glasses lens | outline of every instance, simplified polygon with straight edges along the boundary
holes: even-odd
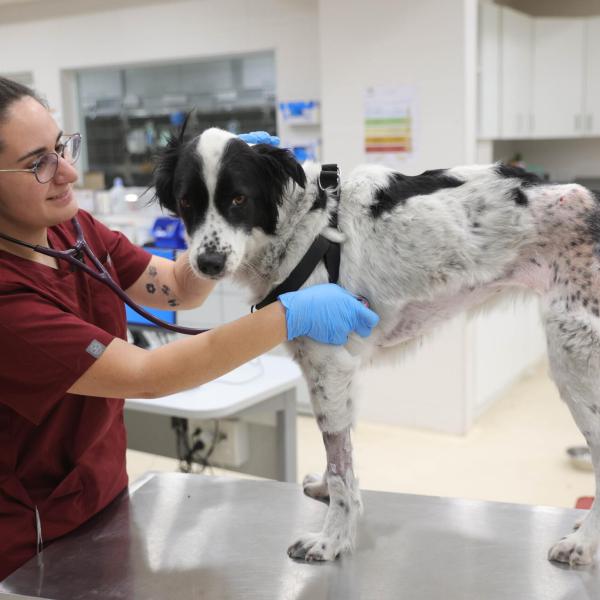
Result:
[[[40,157],[35,168],[35,175],[39,183],[47,183],[53,178],[56,172],[58,163],[58,155],[54,153],[49,153]]]
[[[79,156],[81,147],[81,136],[78,134],[73,134],[65,143],[61,155],[65,160],[71,164],[75,163]]]

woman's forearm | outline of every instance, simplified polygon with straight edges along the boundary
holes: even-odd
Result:
[[[286,339],[286,327],[285,310],[278,301],[261,310],[235,321],[202,334],[181,339],[152,350],[143,350],[116,337],[97,360],[69,389],[70,393],[91,396],[125,398],[153,398],[192,388],[212,380],[275,347]]]
[[[147,362],[145,369],[150,386],[149,392],[153,397],[167,394],[197,386],[212,380],[279,345],[286,340],[286,331],[285,310],[278,301],[261,310],[230,323],[196,336],[179,340],[148,352]]]

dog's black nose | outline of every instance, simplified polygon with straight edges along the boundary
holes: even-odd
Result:
[[[198,256],[197,263],[199,270],[206,275],[213,276],[218,274],[223,270],[225,263],[225,255],[218,253],[207,252]]]

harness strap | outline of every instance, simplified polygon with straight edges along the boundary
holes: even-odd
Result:
[[[339,277],[340,251],[340,245],[327,239],[320,233],[315,239],[304,256],[286,279],[272,290],[263,300],[251,308],[251,312],[258,310],[275,301],[279,295],[292,291],[297,291],[308,279],[321,260],[323,260],[328,273],[329,283],[336,283]],[[340,187],[339,170],[337,164],[326,164],[322,166],[318,181],[319,188],[324,191],[328,190],[339,203]],[[329,227],[337,228],[337,208],[330,217]]]
[[[319,234],[313,242],[302,259],[285,280],[275,288],[260,302],[252,307],[252,311],[260,309],[275,301],[280,294],[298,290],[309,277],[319,263],[325,256],[330,246],[331,242],[323,236]]]

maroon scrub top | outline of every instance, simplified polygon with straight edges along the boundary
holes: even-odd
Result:
[[[125,462],[126,434],[123,422],[123,400],[70,394],[66,391],[96,360],[115,337],[126,339],[125,305],[109,288],[60,260],[58,270],[0,250],[0,581],[37,552],[36,508],[44,544],[73,530],[107,505],[126,487],[128,482]],[[127,289],[140,277],[152,256],[130,242],[121,234],[110,230],[83,211],[79,211],[78,218],[89,246],[122,288]],[[76,237],[71,221],[49,229],[48,240],[53,248],[63,250],[72,246]]]

